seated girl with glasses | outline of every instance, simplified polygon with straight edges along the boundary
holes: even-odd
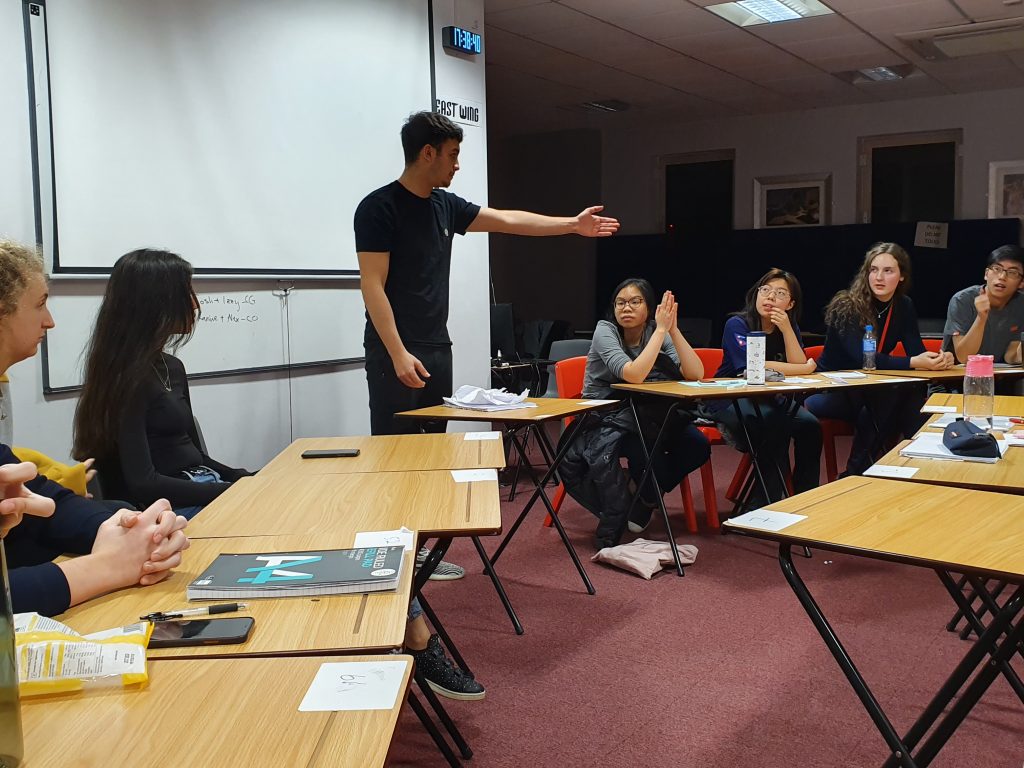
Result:
[[[597,323],[586,364],[582,397],[593,399],[621,399],[622,393],[611,388],[614,383],[638,383],[654,380],[696,380],[704,376],[703,364],[677,327],[678,306],[672,293],[666,290],[657,304],[651,283],[643,279],[631,278],[621,282],[612,295],[607,318]],[[628,406],[591,421],[566,458],[567,473],[563,473],[567,491],[600,518],[596,534],[598,548],[616,545],[624,528],[633,498],[630,487],[639,484],[647,464],[640,429],[650,448],[664,419],[666,403],[639,403],[640,430]],[[655,476],[663,494],[678,485],[686,475],[706,462],[710,456],[709,442],[693,424],[693,416],[676,410],[653,458]],[[649,480],[635,502],[629,528],[634,532],[643,531],[659,501]],[[626,457],[630,482],[625,477],[619,466],[620,457]]]
[[[723,401],[712,401],[707,414],[716,421],[723,432],[742,452],[751,450],[744,433],[744,425],[754,445],[767,492],[760,482],[755,482],[749,504],[755,508],[787,496],[784,477],[789,471],[789,447],[791,439],[794,445],[793,490],[798,493],[818,486],[822,437],[819,421],[798,403],[782,398],[775,400],[758,398],[759,419],[751,399],[738,399],[735,404]],[[766,273],[747,291],[744,309],[734,314],[726,321],[722,338],[723,361],[715,377],[738,377],[745,371],[747,335],[754,330],[766,333],[765,367],[786,375],[806,375],[814,372],[816,364],[805,355],[797,322],[800,316],[802,293],[797,277],[785,270],[774,268]],[[743,417],[742,426],[736,411],[737,406]]]
[[[838,292],[829,303],[825,311],[826,337],[823,352],[818,361],[819,369],[826,371],[860,369],[863,365],[863,341],[866,326],[871,325],[877,341],[876,365],[879,370],[945,370],[955,363],[951,352],[927,352],[922,341],[914,305],[907,293],[911,277],[911,258],[899,244],[882,242],[870,248],[848,289]],[[815,416],[853,422],[856,426],[851,453],[843,476],[862,474],[886,445],[901,436],[910,437],[918,430],[925,418],[919,411],[926,397],[926,386],[904,383],[894,387],[872,386],[819,393],[808,398],[805,405]],[[904,355],[895,355],[897,344],[902,344]]]
[[[126,499],[142,507],[166,497],[179,514],[189,518],[248,472],[214,461],[202,448],[192,410],[185,370],[181,360],[163,350],[175,350],[193,335],[199,307],[192,285],[192,266],[173,252],[145,249],[125,254],[115,263],[101,304],[87,355],[83,391],[75,415],[74,454],[78,457],[95,456],[105,495]]]

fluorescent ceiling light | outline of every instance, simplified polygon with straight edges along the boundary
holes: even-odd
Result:
[[[736,0],[738,1],[706,6],[708,10],[739,26],[747,26],[796,20],[809,17],[835,13],[831,9],[816,0]]]
[[[893,81],[903,79],[903,76],[889,67],[881,66],[879,67],[867,68],[858,70],[863,76],[873,81]]]

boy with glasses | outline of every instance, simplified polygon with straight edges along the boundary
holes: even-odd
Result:
[[[943,350],[952,352],[960,363],[973,354],[993,355],[995,362],[1021,364],[1021,334],[1024,329],[1024,298],[1019,291],[1024,275],[1024,255],[1017,245],[1004,245],[994,250],[988,257],[983,284],[969,287],[957,292],[950,300],[944,329]]]

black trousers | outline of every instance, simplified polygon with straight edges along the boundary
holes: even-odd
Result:
[[[372,435],[409,434],[424,432],[445,432],[447,421],[428,421],[394,418],[394,413],[442,404],[443,396],[450,396],[453,390],[452,351],[450,346],[414,346],[407,346],[408,351],[419,359],[430,375],[423,388],[409,388],[398,379],[387,350],[382,346],[367,347],[365,365],[368,385]]]

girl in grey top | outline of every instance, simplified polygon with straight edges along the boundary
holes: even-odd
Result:
[[[612,389],[613,383],[639,383],[650,380],[682,379],[697,380],[704,375],[702,362],[677,327],[678,306],[672,293],[667,290],[656,304],[653,289],[648,280],[631,278],[622,282],[613,293],[607,319],[598,323],[587,359],[583,397],[602,399],[618,397],[617,391]],[[710,449],[707,439],[693,424],[689,415],[676,411],[654,458],[654,469],[661,491],[666,492],[678,485],[684,477],[710,459]],[[646,465],[643,446],[634,421],[626,410],[607,416],[605,422],[623,429],[617,446],[620,456],[625,456],[634,485],[639,483]],[[629,529],[639,533],[646,527],[657,501],[652,484],[648,483],[633,510]],[[600,510],[601,523],[597,533],[599,547],[617,543],[617,533],[627,509]],[[646,435],[649,430],[646,422],[660,426],[667,405],[662,398],[653,408],[641,402],[640,413]],[[589,430],[580,440],[596,439],[597,430]],[[653,440],[653,435],[647,435],[648,444]]]

